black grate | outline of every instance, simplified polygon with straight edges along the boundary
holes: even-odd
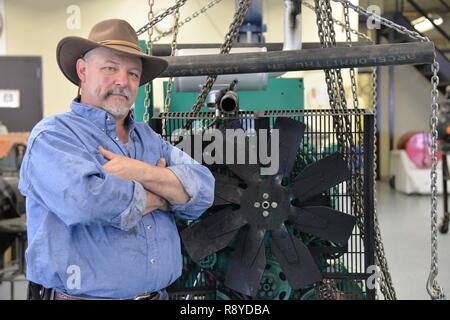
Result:
[[[341,152],[347,160],[352,172],[351,181],[347,181],[329,190],[327,194],[331,200],[332,207],[340,211],[356,216],[361,215],[364,222],[364,231],[355,226],[346,248],[339,248],[342,253],[330,255],[330,246],[322,246],[321,242],[304,234],[297,234],[306,243],[310,242],[317,252],[317,258],[321,265],[324,278],[333,280],[334,285],[339,291],[342,299],[375,299],[374,288],[368,288],[366,284],[371,272],[367,272],[367,268],[374,264],[373,215],[373,190],[374,180],[372,163],[373,159],[373,137],[374,115],[370,112],[363,110],[351,110],[344,112],[327,110],[299,110],[241,111],[234,117],[226,117],[222,116],[220,120],[238,119],[244,129],[257,129],[263,124],[271,129],[277,117],[289,117],[303,122],[306,126],[305,134],[298,153],[294,169],[288,180],[293,178],[307,165],[337,151]],[[227,298],[239,298],[239,294],[227,292],[221,285],[221,274],[210,268],[193,263],[189,258],[185,257],[183,276],[169,289],[172,299],[222,299],[224,294]],[[192,133],[210,125],[215,114],[211,112],[195,114],[186,112],[175,112],[173,113],[163,113],[153,118],[152,127],[165,139],[171,142],[170,135],[175,129],[182,129],[188,119],[193,120]],[[265,295],[266,298],[307,299],[317,297],[317,288],[297,292],[284,290],[282,294]],[[335,126],[336,119],[349,122],[345,133],[351,136],[343,146],[339,146]],[[356,212],[352,204],[352,197],[361,201],[363,208],[361,213]],[[362,183],[362,191],[350,186],[355,184],[359,178]],[[349,140],[354,141],[354,148],[348,145]]]

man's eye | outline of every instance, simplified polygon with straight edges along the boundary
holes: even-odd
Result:
[[[138,80],[136,79],[139,79],[139,75],[136,73],[131,73],[131,75],[134,79]]]
[[[108,73],[113,73],[115,72],[117,68],[108,66],[106,67],[104,67],[103,70]]]

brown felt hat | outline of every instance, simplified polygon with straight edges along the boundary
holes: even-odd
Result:
[[[60,68],[64,75],[73,83],[78,86],[80,82],[76,69],[76,61],[83,56],[89,51],[96,48],[101,47],[107,48],[142,59],[142,73],[140,81],[140,85],[144,84],[155,78],[165,70],[168,64],[166,60],[152,56],[147,55],[141,52],[137,34],[128,22],[118,19],[111,19],[100,22],[93,27],[87,39],[79,37],[68,37],[64,38],[58,43],[57,50],[57,61]]]

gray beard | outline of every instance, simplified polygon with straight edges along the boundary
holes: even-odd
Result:
[[[109,113],[116,119],[125,117],[128,114],[129,110],[129,109],[114,107],[110,106],[106,106],[103,108],[102,109]]]

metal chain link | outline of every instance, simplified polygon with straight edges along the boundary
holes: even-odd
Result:
[[[376,118],[373,125],[375,125],[373,138],[374,144],[374,158],[373,167],[374,171],[373,180],[374,204],[374,228],[375,262],[380,268],[381,272],[379,280],[380,284],[380,289],[385,299],[394,300],[396,299],[396,294],[393,285],[387,261],[379,227],[379,223],[376,208],[376,155],[377,149],[376,145],[377,141],[376,134]],[[364,216],[362,213],[363,203],[355,203],[356,211],[361,213],[358,218],[360,231],[364,224]],[[376,117],[376,100],[377,96],[376,85],[376,73],[372,73],[373,81],[373,97],[374,117]],[[349,26],[349,15],[348,10],[349,4],[346,2],[343,3],[345,22],[346,26]],[[363,183],[361,175],[357,175],[356,186],[356,190],[360,190],[362,193],[363,187]],[[356,86],[355,79],[352,77],[352,87]],[[347,40],[351,41],[351,37],[349,40],[349,34],[347,31]],[[355,92],[352,93],[355,97]]]
[[[445,299],[445,295],[442,288],[437,283],[436,278],[438,274],[438,255],[437,240],[438,236],[437,223],[437,165],[437,160],[436,156],[437,148],[437,129],[438,115],[437,117],[439,91],[437,89],[439,82],[438,72],[439,70],[439,65],[434,58],[432,66],[433,76],[431,80],[432,86],[431,94],[432,98],[431,111],[432,109],[431,124],[431,131],[432,141],[431,145],[432,157],[432,166],[430,175],[431,179],[431,268],[427,283],[427,291],[432,299]],[[416,32],[408,29],[380,16],[373,13],[369,13],[361,7],[353,5],[352,3],[347,0],[331,0],[333,1],[348,5],[350,7],[359,14],[376,19],[382,24],[400,33],[422,42],[431,42],[428,38],[423,36]]]
[[[377,145],[377,114],[378,110],[377,103],[378,94],[377,85],[378,78],[377,71],[377,67],[372,68],[372,110],[374,119],[373,130],[374,131],[373,138],[373,203],[375,235],[374,239],[381,239],[379,242],[382,246],[381,235],[379,228],[377,213],[377,184],[376,180],[377,174],[377,164],[378,158],[377,154],[378,150]],[[383,295],[386,299],[392,298],[392,295],[390,295],[391,290],[386,290],[386,278],[382,272],[381,277],[376,279],[379,285]],[[375,255],[375,264],[381,268],[381,261]],[[378,242],[375,240],[375,252],[379,251],[378,247],[377,249]],[[379,300],[378,292],[375,291],[376,300]],[[382,249],[384,253],[384,246]],[[395,301],[396,299],[390,299]]]
[[[315,7],[311,8],[316,12],[316,20],[318,28],[319,37],[322,47],[331,47],[336,46],[336,40],[331,9],[328,2],[321,0],[315,0]],[[324,69],[330,106],[334,110],[345,111],[347,108],[341,73],[334,69]],[[345,150],[346,142],[353,146],[353,140],[350,136],[351,130],[349,121],[345,119],[343,114],[339,114],[333,117],[333,125],[336,131],[336,138],[338,142],[339,151],[345,155]],[[319,284],[319,289],[320,295],[325,299],[334,295],[334,289],[328,285],[323,279]],[[357,190],[352,177],[348,192],[352,195],[352,206],[355,207],[355,200],[358,196],[356,190]],[[362,231],[361,224],[361,219],[358,219],[358,226]],[[353,152],[353,158],[350,162],[354,165],[355,155]],[[344,128],[343,120],[346,122],[345,129]],[[360,209],[356,209],[355,212],[358,213]],[[357,214],[358,217],[363,215]]]
[[[442,288],[438,284],[436,280],[438,273],[438,233],[437,226],[438,222],[437,203],[437,159],[436,155],[437,151],[437,138],[438,134],[437,130],[438,118],[438,112],[439,104],[438,106],[439,92],[438,90],[439,80],[438,74],[439,70],[439,62],[434,61],[432,68],[433,75],[431,80],[432,86],[431,96],[432,98],[431,109],[432,113],[431,122],[431,128],[432,142],[431,146],[432,166],[430,177],[431,177],[431,253],[431,265],[430,272],[427,283],[427,290],[431,298],[437,300],[442,300],[446,298]]]
[[[371,42],[373,42],[371,38],[365,34],[357,30],[350,28],[348,28],[349,31],[354,34]],[[303,5],[309,9],[316,11],[315,6],[305,1],[302,1],[302,5]],[[333,22],[337,25],[345,29],[347,29],[347,28],[344,23],[338,20],[333,18]]]
[[[335,280],[331,279],[322,279],[320,282],[315,285],[314,284],[315,290],[315,299],[318,300],[340,300],[343,298],[342,293],[338,288],[338,287]]]
[[[355,70],[354,68],[350,68],[351,89],[352,91],[353,100],[353,104],[355,109],[359,109],[359,102],[357,90],[356,79]],[[347,43],[351,46],[352,46],[352,42],[350,29],[351,29],[349,18],[349,12],[348,5],[343,5],[344,12],[345,30]],[[357,121],[358,126],[360,127],[360,121]],[[360,132],[358,129],[356,131]],[[359,120],[359,117],[356,119]]]
[[[375,264],[380,267],[381,272],[378,280],[380,284],[380,289],[385,299],[391,300],[395,300],[397,299],[385,254],[385,252],[380,230],[379,225],[377,209],[377,187],[376,182],[378,158],[377,153],[377,114],[378,110],[377,105],[378,94],[377,89],[377,67],[374,67],[372,73],[372,107],[374,118],[373,152],[373,185],[374,217],[374,225],[375,257]]]
[[[180,28],[185,24],[190,22],[194,19],[205,13],[208,10],[213,7],[217,4],[221,2],[223,0],[213,0],[205,6],[201,8],[202,9],[196,11],[190,16],[186,18],[182,21],[177,24],[174,28],[176,27]],[[173,30],[169,30],[171,31],[164,32],[157,36],[153,39],[153,43],[158,41],[162,38],[167,36],[173,33]]]
[[[225,40],[220,49],[220,54],[227,54],[230,52],[233,42],[236,38],[246,15],[251,2],[251,0],[240,0],[238,8],[235,13],[232,22],[229,27],[229,30],[225,37]],[[192,108],[193,114],[198,113],[204,103],[205,99],[209,93],[217,78],[217,75],[208,76],[206,83],[203,86],[201,92],[198,96],[197,99]],[[185,125],[185,128],[190,128],[193,120],[188,120]]]
[[[395,292],[393,288],[387,264],[379,230],[377,217],[375,216],[374,220],[375,228],[375,251],[376,261],[379,261],[380,268],[382,269],[381,280],[381,289],[386,299],[395,299]],[[361,175],[356,174],[349,188],[353,195],[352,200],[352,206],[357,217],[357,224],[363,237],[364,237],[364,221],[362,197],[363,189],[363,183]],[[340,98],[338,104],[342,110],[346,110],[345,94],[342,88],[342,77],[339,70],[334,76],[332,72],[326,72],[327,84],[329,88],[328,92],[337,90],[336,86],[330,91],[330,82],[338,81],[339,94],[334,94]],[[333,27],[331,21],[337,22],[333,19],[331,13],[331,7],[328,1],[320,3],[316,0],[316,8],[310,8],[315,10],[317,15],[321,16],[325,10],[327,22],[327,27],[332,30]],[[353,166],[357,165],[357,159],[354,146],[351,135],[345,134],[346,141],[351,148],[353,157],[352,155],[350,162]],[[348,16],[348,6],[344,11],[345,24],[338,22],[346,30],[347,40],[351,46],[350,26]],[[337,135],[339,136],[341,132],[349,133],[351,128],[351,122],[345,118],[345,132],[342,128],[342,123],[337,123]],[[356,83],[355,75],[351,73],[353,96],[357,98]],[[322,44],[327,33],[320,30],[322,24],[318,20],[319,34]],[[331,45],[335,44],[334,32],[328,31],[329,39]],[[356,119],[357,130],[361,142],[361,126]],[[371,39],[362,33],[356,32],[356,34],[360,35],[365,39]],[[333,97],[330,97],[330,105],[334,106]],[[354,102],[354,105],[357,109],[359,102]],[[374,190],[376,187],[374,178],[374,180]],[[376,86],[376,79],[373,85]],[[306,7],[311,7],[308,3]],[[320,10],[315,9],[320,7]],[[376,136],[374,139],[376,143]]]
[[[187,0],[179,0],[171,7],[170,7],[165,11],[161,14],[156,17],[157,18],[152,18],[147,24],[136,31],[136,32],[138,36],[142,34],[164,19],[166,17],[170,15],[186,3]]]
[[[175,12],[175,26],[173,30],[173,37],[171,45],[171,56],[174,56],[177,48],[177,38],[179,29],[178,28],[178,23],[180,16],[179,10],[178,8]],[[165,103],[164,108],[164,112],[169,112],[171,101],[171,97],[174,78],[170,77],[168,81],[166,95]]]
[[[145,84],[144,91],[145,91],[144,106],[144,112],[143,119],[144,123],[149,124],[150,120],[151,101],[152,87],[152,81],[149,81],[149,82]],[[152,55],[152,40],[151,40],[153,32],[153,27],[147,29],[148,38],[147,43],[147,51],[148,55]],[[148,12],[148,20],[151,21],[153,20],[154,16],[153,8],[154,4],[154,0],[148,0],[149,11]]]
[[[325,31],[323,27],[325,24],[322,17],[322,13],[320,0],[315,0],[315,7],[314,9],[316,13],[316,22],[318,29],[319,38],[322,46],[323,47],[327,46],[326,41],[329,33],[325,34],[326,30]],[[327,87],[327,91],[329,98],[329,102],[331,109],[336,109],[336,104],[337,98],[335,95],[335,91],[333,87],[330,70],[325,70],[325,76]],[[337,117],[333,117],[333,124],[337,133],[336,136],[338,142],[338,146],[343,146],[344,142],[342,139],[342,135],[340,134],[342,126],[340,122],[341,120]]]
[[[373,179],[374,219],[374,226],[375,258],[376,264],[380,267],[381,271],[380,278],[378,278],[380,285],[380,289],[385,299],[396,300],[396,294],[392,282],[381,236],[377,212],[376,182],[377,168],[377,141],[376,130],[377,126],[376,122],[377,106],[377,68],[375,67],[372,72],[372,108],[374,116],[373,152],[374,156],[373,165]],[[351,67],[350,72],[352,87],[352,93],[354,101],[354,106],[356,110],[359,105],[357,94],[357,90],[354,71]],[[351,36],[349,31],[350,27],[349,20],[348,3],[343,4],[347,42],[351,43]],[[360,117],[356,118],[357,133],[361,133]],[[363,182],[359,174],[357,184],[361,189]],[[363,214],[361,216],[359,225],[360,229],[364,224]],[[361,33],[364,39],[371,39],[362,33]],[[377,292],[375,292],[376,297],[378,298]],[[360,135],[358,139],[362,139]]]

